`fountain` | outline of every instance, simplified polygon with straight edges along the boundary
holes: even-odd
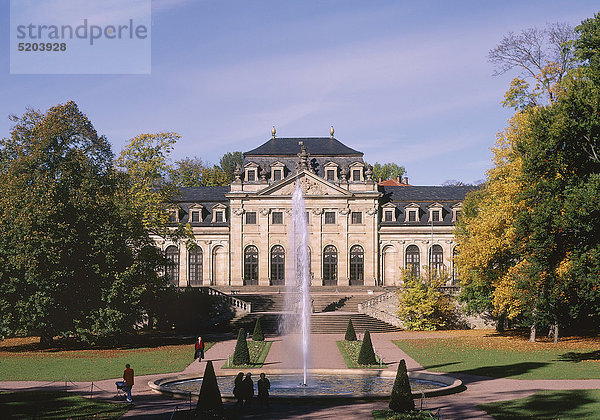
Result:
[[[288,260],[288,273],[287,292],[285,298],[286,314],[282,318],[281,332],[285,335],[288,348],[288,354],[291,360],[297,360],[296,355],[299,349],[301,354],[299,359],[302,363],[302,385],[307,386],[307,375],[309,360],[310,332],[310,320],[312,309],[310,294],[310,266],[308,248],[308,232],[304,201],[300,181],[296,179],[296,184],[292,199],[292,218],[288,234],[291,259]]]

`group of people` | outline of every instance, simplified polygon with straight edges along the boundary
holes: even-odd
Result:
[[[254,394],[254,384],[250,373],[247,373],[245,377],[243,372],[239,372],[234,381],[233,393],[237,400],[235,407],[246,407],[250,408]],[[260,377],[257,383],[258,391],[258,400],[261,408],[269,408],[269,403],[268,399],[269,395],[270,383],[269,379],[267,379],[265,374],[261,372]]]

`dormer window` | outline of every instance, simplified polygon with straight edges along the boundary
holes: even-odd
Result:
[[[172,223],[177,223],[180,221],[179,208],[174,208],[176,209],[170,209],[169,212],[169,222]]]
[[[396,220],[396,211],[397,209],[395,205],[391,203],[387,203],[382,206],[382,221],[385,222],[395,222]]]
[[[248,182],[254,182],[258,180],[258,164],[257,164],[253,162],[250,162],[245,165],[245,180]]]
[[[189,217],[188,221],[191,223],[198,223],[202,222],[202,216],[203,206],[199,204],[195,204],[191,206],[190,206],[188,210],[189,212]]]
[[[443,221],[443,207],[440,203],[435,203],[429,206],[429,219],[430,223],[440,222]]]
[[[412,203],[406,206],[405,207],[405,222],[418,222],[420,219],[420,207],[417,203]]]
[[[337,181],[338,179],[338,169],[339,169],[338,165],[334,162],[330,161],[324,165],[324,169],[325,179],[328,181]]]
[[[353,182],[360,182],[364,181],[363,175],[364,163],[360,162],[355,162],[349,165],[350,173],[350,180]]]
[[[220,203],[217,204],[212,207],[212,222],[215,223],[225,223],[227,222],[226,215],[226,206]]]
[[[284,179],[285,175],[285,165],[283,162],[277,161],[270,164],[271,174],[271,181],[276,182],[281,180]]]
[[[452,222],[456,222],[459,218],[462,210],[462,203],[458,203],[453,206],[452,207]]]

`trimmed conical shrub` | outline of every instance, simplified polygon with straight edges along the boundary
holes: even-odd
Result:
[[[356,341],[357,339],[354,327],[353,326],[352,319],[349,319],[345,335],[345,340],[348,341]]]
[[[405,360],[403,358],[399,364],[397,373],[390,398],[389,407],[392,410],[396,412],[406,412],[414,410],[415,407],[407,372]]]
[[[377,362],[374,350],[372,344],[369,331],[365,331],[363,339],[358,358],[358,364],[365,365],[373,365],[377,364]]]
[[[252,338],[253,341],[264,341],[264,336],[259,316],[256,320]]]
[[[198,412],[209,412],[207,411],[220,412],[223,410],[223,406],[220,392],[212,361],[207,361],[199,395],[196,410]]]
[[[247,365],[250,363],[250,359],[248,347],[246,340],[246,333],[244,328],[240,328],[238,334],[237,341],[233,356],[233,365]]]

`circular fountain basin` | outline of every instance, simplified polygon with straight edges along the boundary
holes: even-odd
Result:
[[[374,399],[389,398],[395,378],[396,373],[392,371],[379,371],[329,370],[319,373],[311,371],[307,385],[302,385],[302,373],[271,373],[265,370],[267,376],[271,383],[270,396],[276,398],[347,398]],[[409,373],[409,378],[414,397],[443,395],[460,391],[462,384],[460,380],[444,375],[421,373]],[[149,383],[151,387],[157,391],[178,396],[198,395],[202,382],[202,378],[181,376],[165,378]],[[234,375],[216,377],[223,398],[233,398],[232,392]],[[258,379],[258,371],[255,378]]]

